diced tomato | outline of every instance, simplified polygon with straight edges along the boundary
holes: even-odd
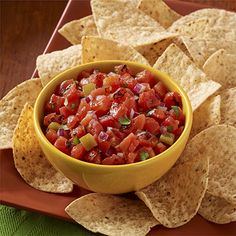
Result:
[[[119,123],[110,115],[107,115],[99,117],[99,121],[104,128],[111,127],[116,127],[116,123]]]
[[[76,112],[70,109],[65,106],[64,106],[59,109],[60,115],[61,115],[66,119],[68,116],[76,114],[74,113]]]
[[[106,153],[110,147],[111,145],[108,139],[109,139],[109,135],[103,131],[101,131],[100,134],[99,134],[97,139],[99,148],[103,153]]]
[[[73,129],[78,123],[79,121],[77,116],[75,115],[71,115],[67,117],[67,125],[69,129]]]
[[[45,107],[47,113],[51,113],[54,112],[59,113],[59,108],[63,106],[64,106],[64,99],[65,101],[64,97],[61,97],[54,94],[53,93],[50,99],[48,103],[47,101],[46,107],[46,109]]]
[[[168,91],[166,87],[162,81],[159,81],[154,87],[155,92],[156,92],[161,99],[163,99],[165,95]]]
[[[117,137],[114,132],[110,129],[105,132],[109,135],[109,141],[112,147],[114,147],[118,145],[121,141],[121,138]]]
[[[158,154],[164,152],[167,148],[167,146],[161,142],[160,142],[155,146],[157,147],[154,147],[155,152]]]
[[[105,78],[105,74],[100,72],[96,73],[95,73],[91,81],[91,82],[96,84],[97,87],[102,87],[103,83],[103,81]]]
[[[177,106],[175,106],[173,110],[173,107],[169,112],[170,116],[174,118],[172,119],[178,120],[180,125],[183,125],[185,121],[185,117],[181,108]]]
[[[105,158],[102,162],[102,164],[107,165],[114,165],[125,164],[125,160],[124,157],[121,157],[117,155],[113,154],[112,156],[108,157]]]
[[[49,114],[44,117],[44,125],[47,126],[52,122],[54,122],[61,123],[62,121],[62,116],[60,115],[55,114],[57,113],[51,113]]]
[[[87,78],[92,74],[93,70],[84,70],[82,71],[81,71],[77,77],[77,80],[80,81],[84,78]]]
[[[125,96],[127,92],[126,89],[121,87],[122,88],[119,88],[114,92],[112,98],[113,96],[113,101],[117,103],[119,103],[123,102],[126,98],[128,96]]]
[[[144,130],[146,130],[151,133],[155,135],[159,134],[160,132],[160,126],[158,122],[154,119],[149,117],[146,117],[146,121],[144,126]]]
[[[106,92],[105,88],[98,88],[96,89],[92,91],[91,91],[90,95],[94,98],[96,98],[96,96],[103,95],[107,95],[107,90]]]
[[[86,132],[84,126],[80,125],[78,127],[74,128],[71,132],[71,136],[78,136],[76,137],[80,138],[86,134]]]
[[[125,130],[126,133],[130,133],[131,132],[135,133],[136,131],[141,130],[144,128],[145,123],[145,119],[146,119],[144,114],[141,114],[139,115],[133,119],[130,127],[127,127],[129,128]]]
[[[127,97],[124,102],[123,105],[124,106],[129,110],[127,111],[131,111],[132,108],[134,111],[137,111],[137,106],[134,96],[130,97]]]
[[[85,153],[84,160],[91,163],[100,164],[102,160],[100,155],[98,151],[97,150],[93,150],[91,151],[86,154]]]
[[[141,158],[141,153],[144,152],[148,153],[148,155],[147,159],[148,159],[155,156],[155,152],[154,152],[153,148],[149,147],[144,147],[146,146],[142,147],[136,152],[138,153],[137,158],[139,158],[139,162]]]
[[[156,146],[158,142],[158,138],[154,135],[149,132],[145,131],[142,131],[137,134],[137,135],[139,142],[141,146],[147,146],[154,147]]]
[[[85,99],[81,99],[80,105],[79,105],[76,116],[78,117],[79,121],[80,121],[85,117],[88,112],[89,110],[90,112],[90,106],[86,101]]]
[[[45,134],[47,139],[53,144],[54,144],[58,137],[57,132],[56,131],[52,129],[48,129],[46,132],[46,134]]]
[[[76,112],[77,109],[79,104],[81,95],[81,91],[77,89],[75,84],[73,84],[67,92],[66,90],[64,97],[65,95],[65,100],[64,104],[67,108],[72,110]]]
[[[85,117],[81,120],[80,124],[84,126],[85,128],[87,126],[92,119],[97,119],[97,117],[95,113],[95,112],[92,111],[91,113],[91,111],[87,113]]]
[[[171,132],[171,133],[177,129],[178,129],[179,121],[174,119],[172,118],[174,117],[168,116],[162,123],[162,125],[167,127],[168,130],[168,127],[172,127],[170,131],[167,132]]]
[[[118,146],[119,149],[123,152],[134,152],[138,145],[139,145],[139,140],[138,142],[137,136],[132,133],[130,133],[126,138],[122,140],[122,141]]]
[[[82,160],[84,155],[86,152],[86,151],[82,144],[80,143],[74,146],[73,147],[71,151],[71,156],[77,159]]]
[[[169,109],[171,109],[171,106],[175,106],[177,105],[182,106],[182,102],[181,97],[177,92],[170,92],[166,93],[166,94],[164,98],[164,102]]]
[[[182,106],[182,100],[180,94],[176,92],[174,92],[174,96],[175,100],[179,106]]]
[[[72,79],[68,79],[70,80],[66,80],[64,81],[60,84],[58,94],[62,96],[65,92],[66,91],[68,90],[71,85],[75,84],[75,81]]]
[[[128,67],[126,67],[128,66],[123,64],[121,65],[115,66],[114,69],[115,72],[120,75],[128,74],[131,75],[132,73],[130,68]]]
[[[112,88],[112,92],[113,92],[120,87],[120,82],[119,77],[118,75],[113,73],[109,73],[105,79],[103,81],[103,86],[106,87],[110,87]]]
[[[65,138],[61,136],[59,136],[56,141],[55,140],[54,146],[61,151],[67,154],[70,154],[70,149],[69,151],[70,146],[69,141]]]
[[[102,95],[98,95],[100,96],[97,96],[95,100],[93,100],[91,105],[92,111],[93,109],[96,113],[96,115],[101,116],[107,114],[107,112],[108,112],[110,108],[112,103],[109,97]]]
[[[155,94],[154,90],[149,90],[149,91],[141,93],[139,97],[138,103],[140,107],[142,107],[144,111],[146,111],[150,109],[154,108],[160,105],[160,101]]]
[[[178,137],[182,134],[182,133],[184,129],[184,126],[181,126],[173,132],[177,138]]]
[[[123,73],[125,74],[121,75],[120,80],[121,86],[126,87],[132,90],[133,90],[135,86],[138,82],[128,73]]]
[[[117,120],[122,117],[125,117],[126,114],[127,116],[128,108],[123,105],[124,104],[112,103],[112,105],[110,109],[110,115],[116,119]]]
[[[98,136],[101,131],[103,131],[103,127],[102,126],[97,120],[93,119],[91,119],[91,120],[86,128],[87,131],[93,135],[94,135]]]
[[[127,164],[134,163],[136,161],[137,157],[138,154],[135,152],[131,152],[133,153],[128,153],[128,155],[126,155],[125,159]]]
[[[149,112],[150,116],[151,117],[155,119],[159,122],[162,122],[166,117],[166,113],[163,109],[159,108],[155,109],[154,109]]]
[[[152,87],[156,84],[156,80],[154,76],[150,71],[145,70],[137,74],[135,78],[138,82],[139,83],[146,83],[150,84],[151,88]]]

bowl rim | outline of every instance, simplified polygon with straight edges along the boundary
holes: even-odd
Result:
[[[141,167],[150,163],[157,159],[166,158],[166,154],[174,150],[180,145],[183,138],[190,133],[192,125],[193,114],[191,104],[186,92],[184,91],[182,87],[175,82],[168,74],[162,71],[156,69],[150,66],[135,62],[128,61],[124,60],[103,60],[99,61],[81,64],[66,70],[59,74],[54,77],[41,91],[37,98],[34,106],[33,117],[33,121],[36,134],[37,138],[40,139],[41,143],[48,148],[57,155],[69,162],[83,166],[89,168],[113,170],[130,168],[133,167]],[[180,94],[182,99],[183,107],[186,106],[184,111],[185,115],[185,124],[184,129],[182,133],[174,143],[163,152],[153,157],[143,161],[133,163],[117,165],[107,165],[91,163],[76,159],[64,153],[51,144],[44,134],[41,127],[39,119],[41,109],[43,112],[43,108],[40,108],[40,104],[46,95],[48,90],[51,90],[51,87],[54,87],[53,91],[55,91],[55,88],[58,84],[60,79],[67,76],[70,72],[78,70],[78,73],[88,67],[93,68],[100,65],[105,65],[109,64],[114,65],[126,64],[129,66],[137,67],[141,70],[147,70],[151,72],[155,77],[162,78],[159,80],[165,80],[164,83],[165,85],[172,84],[170,85],[176,89],[174,91],[178,90]]]

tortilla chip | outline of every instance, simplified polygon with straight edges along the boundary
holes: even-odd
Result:
[[[70,47],[63,50],[51,52],[52,53],[45,54],[38,56],[37,61],[36,61],[38,73],[42,81],[43,86],[44,86],[49,82],[50,82],[53,77],[62,72],[68,69],[78,65],[81,64],[81,45],[75,45]]]
[[[122,197],[112,195],[95,193],[91,193],[75,200],[71,204],[67,206],[65,210],[69,216],[70,216],[77,222],[89,230],[93,232],[97,232],[108,235],[127,235],[132,236],[145,235],[149,232],[151,228],[158,224],[158,223],[152,215],[151,213],[141,201],[137,200],[133,200]]]
[[[12,140],[13,132],[17,124],[21,111],[23,108],[25,103],[27,102],[32,105],[33,105],[38,95],[42,89],[41,80],[37,78],[38,79],[33,79],[27,80],[22,83],[18,85],[10,91],[5,95],[0,102],[0,125],[1,123],[0,130],[0,149],[12,148]]]
[[[181,86],[185,90],[189,97],[192,107],[193,111],[197,109],[206,99],[219,89],[221,85],[213,81],[208,79],[203,71],[202,71],[183,53],[175,44],[171,44],[165,51],[162,55],[156,62],[153,67],[157,69],[165,72]]]
[[[229,41],[235,41],[236,39],[236,31],[235,31],[231,28],[228,29],[222,26],[218,28],[215,24],[215,20],[212,20],[207,17],[203,17],[205,18],[200,18],[189,22],[185,25],[175,26],[175,22],[168,30],[168,31],[174,33],[178,33],[179,35],[186,36],[193,38],[201,38],[215,40],[222,40],[222,38]]]
[[[65,37],[71,44],[80,44],[83,36],[98,36],[98,34],[96,26],[92,15],[89,15],[89,16],[82,18],[78,20],[74,20],[67,23],[61,28],[58,31],[61,35]]]
[[[188,50],[190,54],[197,66],[201,68],[209,57],[214,53],[220,49],[225,49],[227,53],[235,54],[236,56],[236,41],[228,41],[223,39],[219,40],[203,39],[191,39],[187,37],[181,37]],[[213,61],[210,66],[214,66]],[[207,72],[204,69],[205,73]],[[219,82],[220,84],[220,81],[216,81]],[[213,77],[212,78],[214,81]]]
[[[178,13],[172,10],[164,1],[160,0],[141,0],[139,4],[138,8],[143,11],[148,15],[155,19],[158,22],[165,28],[167,28],[175,21],[181,17]]]
[[[236,91],[236,87],[230,89],[224,90],[220,93],[221,97],[221,123],[226,124],[228,124],[235,127],[236,128]]]
[[[159,38],[154,41],[156,42],[152,42],[148,44],[144,44],[137,47],[135,49],[139,52],[147,59],[151,66],[152,65],[156,62],[156,61],[162,54],[168,46],[172,43],[173,43],[176,38],[177,35],[175,34],[163,32],[162,31],[159,35]]]
[[[33,108],[29,104],[25,104],[25,105],[22,111],[13,135],[13,155],[15,166],[17,170],[23,179],[31,186],[39,190],[49,192],[53,192],[62,193],[71,192],[73,188],[72,182],[65,177],[60,173],[53,168],[44,155],[40,147],[37,139],[35,133],[33,122]]]
[[[228,54],[226,50],[221,49],[211,55],[205,63],[203,67],[204,72],[213,80],[221,84],[222,85],[221,89],[231,88],[236,86],[236,51],[234,51],[235,55]],[[236,42],[234,42],[235,46]],[[233,41],[232,44],[233,45]]]
[[[207,193],[206,193],[203,199],[200,207],[198,213],[204,218],[209,221],[219,224],[226,224],[231,222],[236,221],[236,205],[231,204],[226,201],[222,198],[216,197]]]
[[[181,156],[186,156],[187,161],[178,164],[171,168],[167,174],[152,184],[135,193],[140,199],[144,201],[148,208],[150,209],[157,221],[166,227],[173,228],[183,225],[190,221],[197,213],[200,206],[201,201],[204,196],[207,186],[207,181],[209,166],[208,158],[204,157],[198,157],[196,152],[192,152],[192,147],[190,142]]]
[[[94,18],[99,34],[101,37],[117,41],[121,43],[131,45],[135,47],[140,45],[147,44],[154,41],[159,36],[159,32],[164,31],[163,27],[151,17],[147,15],[142,11],[136,8],[132,2],[124,0],[92,0],[91,5]]]
[[[148,61],[138,52],[133,48],[132,47],[127,45],[123,45],[117,42],[111,40],[95,37],[94,37],[87,36],[82,39],[82,62],[85,63],[103,60],[127,60],[141,63],[142,64],[149,65]]]
[[[228,125],[216,125],[204,130],[195,136],[189,143],[191,146],[192,155],[195,155],[199,158],[209,158],[209,179],[208,183],[207,192],[212,195],[223,198],[227,201],[233,204],[236,204],[236,183],[235,179],[236,175],[236,128]]]
[[[216,125],[220,123],[221,119],[221,113],[220,109],[221,103],[221,98],[219,94],[218,96],[214,96],[207,99],[198,109],[194,111],[193,116],[193,122],[192,129],[190,134],[190,138],[201,132],[203,130],[213,125]]]

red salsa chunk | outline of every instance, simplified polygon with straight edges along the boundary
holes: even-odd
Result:
[[[151,72],[145,70],[135,74],[125,65],[119,65],[114,68],[114,72],[106,73],[101,72],[95,69],[90,71],[82,71],[75,80],[71,79],[63,81],[57,88],[45,105],[44,128],[47,139],[58,149],[74,158],[91,163],[109,165],[115,165],[133,163],[146,160],[164,151],[176,141],[184,129],[185,117],[182,110],[182,103],[181,96],[176,92],[169,91],[164,84],[152,75]]]

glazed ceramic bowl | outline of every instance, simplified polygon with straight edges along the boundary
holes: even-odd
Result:
[[[125,61],[101,61],[80,65],[66,71],[56,76],[51,82],[46,85],[39,95],[35,104],[34,111],[34,124],[38,140],[42,149],[49,161],[53,166],[76,184],[83,188],[96,192],[115,194],[125,193],[138,190],[152,183],[157,180],[167,172],[175,163],[183,151],[189,136],[192,124],[192,111],[190,102],[186,94],[180,86],[176,83],[166,74],[151,67],[133,62]],[[65,154],[59,150],[48,141],[43,132],[41,127],[43,122],[45,102],[48,100],[55,89],[62,81],[69,79],[76,78],[78,74],[82,71],[96,68],[105,73],[112,71],[115,65],[125,64],[132,69],[133,72],[139,72],[144,70],[148,70],[160,80],[163,81],[167,88],[171,91],[176,91],[182,96],[183,111],[185,115],[185,126],[181,135],[173,145],[160,154],[147,160],[131,164],[113,165],[102,165],[90,163],[75,159]]]

